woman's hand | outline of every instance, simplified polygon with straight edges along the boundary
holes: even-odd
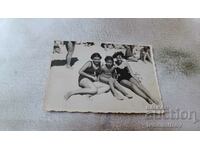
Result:
[[[93,77],[94,82],[95,81],[98,81],[98,77],[94,76],[96,77]]]
[[[140,78],[136,75],[134,77],[139,84],[141,84],[141,82]]]

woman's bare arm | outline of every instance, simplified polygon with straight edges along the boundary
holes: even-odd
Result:
[[[127,61],[126,64],[131,75],[139,82],[141,82],[138,77],[137,77],[135,73],[133,73],[133,71],[131,67]]]
[[[91,65],[91,61],[90,63],[89,61],[85,63],[79,71],[79,74],[90,78],[93,79],[95,79],[95,77],[84,72],[88,67],[91,67],[92,63]]]
[[[128,62],[124,62],[128,68],[129,71],[132,76],[135,76],[135,74],[134,74],[132,69]]]
[[[115,80],[116,79],[118,78],[116,68],[118,67],[115,66],[113,67],[112,76]]]

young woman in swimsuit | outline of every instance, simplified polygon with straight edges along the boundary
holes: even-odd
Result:
[[[118,82],[115,78],[116,78],[115,75],[116,75],[115,72],[114,60],[113,59],[111,56],[106,56],[105,59],[106,64],[102,66],[102,72],[100,76],[100,81],[101,81],[109,85],[111,90],[111,91],[116,98],[120,100],[123,100],[123,96],[122,98],[117,92],[116,89],[117,89],[125,96],[129,98],[132,98],[132,96],[128,94]]]
[[[123,60],[124,56],[125,55],[121,52],[116,52],[113,56],[113,58],[116,58],[116,71],[118,75],[118,79],[117,79],[120,84],[128,88],[133,91],[133,92],[146,100],[149,104],[154,104],[152,103],[158,104],[158,101],[153,98],[150,93],[142,84],[134,75],[130,66],[127,62]]]
[[[82,88],[80,89],[68,92],[65,96],[64,96],[67,101],[72,95],[85,94],[89,95],[88,94],[92,96],[92,95],[105,93],[109,91],[110,89],[111,88],[107,85],[98,81],[99,75],[101,72],[101,58],[102,58],[100,54],[99,53],[95,53],[91,55],[91,61],[86,62],[83,66],[79,71],[79,75],[80,73],[78,80],[79,86]]]

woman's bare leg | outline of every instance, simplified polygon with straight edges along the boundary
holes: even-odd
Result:
[[[96,95],[100,95],[104,93],[106,93],[110,90],[110,86],[101,82],[95,82],[93,83],[94,85],[97,89],[97,93],[95,94],[88,94],[88,97],[91,98]]]
[[[126,92],[124,88],[120,85],[118,81],[115,80],[114,83],[114,87],[119,90],[122,94],[129,98],[133,98],[132,97],[129,93]]]
[[[131,56],[133,57],[128,57],[127,60],[133,62],[137,62],[138,60],[138,58]]]
[[[117,93],[117,92],[114,86],[114,79],[111,78],[109,79],[102,76],[100,76],[100,81],[102,81],[104,83],[109,84],[112,94],[113,92],[113,97],[114,95],[117,99],[122,100],[124,99]]]
[[[110,86],[106,84],[99,82],[95,82],[93,83],[94,85],[97,89],[97,93],[98,95],[108,92],[110,90]]]
[[[144,58],[143,59],[144,63],[146,63],[147,54],[144,54]]]
[[[149,54],[147,54],[146,58],[148,59],[151,64],[152,62],[151,58]]]
[[[156,104],[158,104],[158,101],[154,98],[153,97],[150,93],[141,83],[137,82],[138,81],[133,78],[131,78],[130,81],[132,83],[138,87],[144,94],[148,97]]]
[[[138,87],[129,81],[127,80],[122,80],[120,83],[131,90],[136,94],[144,99],[150,104],[152,104],[152,103],[151,99],[144,94]]]
[[[86,78],[84,80],[83,78],[80,82],[80,86],[84,87],[83,88],[68,92],[65,96],[64,96],[67,101],[71,96],[81,94],[95,94],[97,93],[97,89],[93,84],[93,82]]]
[[[71,63],[72,56],[74,52],[75,44],[74,42],[68,41],[66,45],[65,45],[68,52],[66,57],[67,65],[66,63],[67,68],[70,68],[72,66],[70,65]]]
[[[137,86],[139,88],[144,92],[145,92],[146,95],[151,98],[151,95],[149,91],[139,82],[134,78],[132,78],[134,77],[130,78],[130,82]]]

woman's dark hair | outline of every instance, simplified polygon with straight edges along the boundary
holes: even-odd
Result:
[[[102,56],[98,53],[94,53],[91,55],[91,59],[93,59],[95,57],[99,57],[101,60]]]
[[[114,58],[113,60],[112,56],[106,56],[104,60],[105,60],[105,62],[109,60],[112,60],[110,61],[114,62]]]
[[[105,61],[112,60],[110,61],[114,62],[113,57],[109,56],[106,56],[105,59]]]
[[[101,47],[104,48],[105,48],[106,43],[105,45],[105,43],[101,43]]]
[[[149,46],[144,46],[143,49],[146,53],[150,48]]]
[[[113,54],[113,58],[115,58],[119,55],[123,58],[125,58],[124,54],[120,51],[118,52],[117,52]]]

